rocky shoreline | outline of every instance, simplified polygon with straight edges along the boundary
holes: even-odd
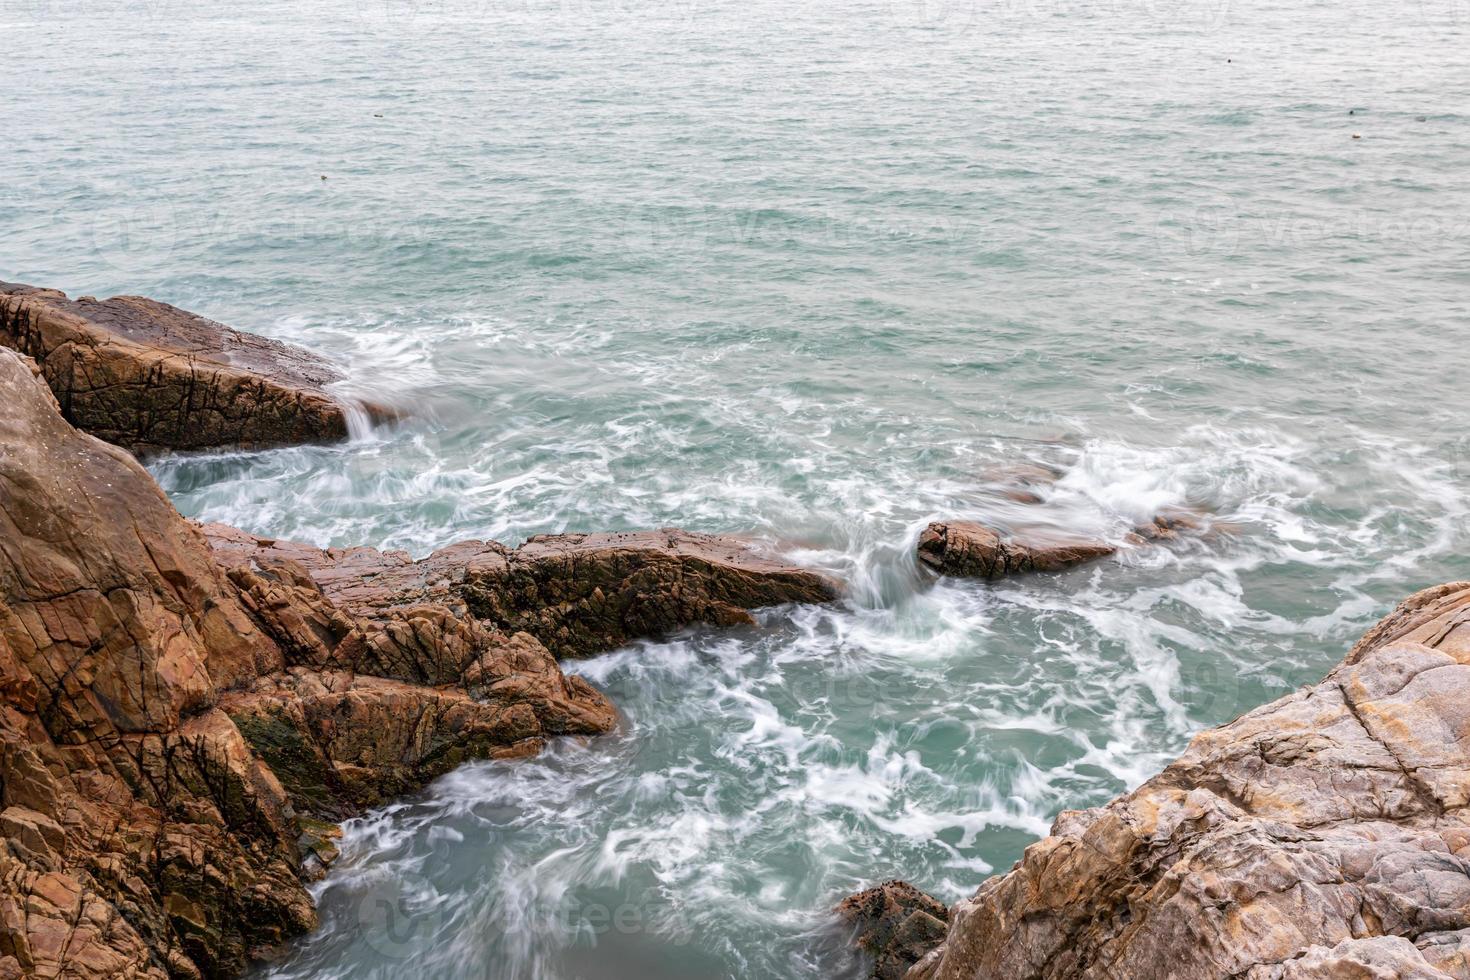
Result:
[[[320,358],[139,297],[70,300],[55,291],[0,283],[0,620],[0,977],[231,977],[317,922],[307,885],[332,859],[334,822],[411,790],[468,759],[529,756],[554,737],[596,737],[619,724],[616,706],[558,663],[694,625],[748,626],[755,607],[836,600],[841,584],[731,536],[662,531],[536,536],[519,547],[464,541],[420,559],[366,547],[323,549],[184,520],[132,454],[343,439],[353,409],[327,391],[341,377]],[[1092,810],[1064,812],[1014,867],[951,908],[898,881],[847,898],[839,909],[882,980],[1099,977],[1162,978],[1470,977],[1470,820],[1470,582],[1420,591],[1371,630],[1324,680],[1198,736],[1177,761],[1136,790]],[[948,519],[923,531],[915,559],[938,574],[986,578],[1058,571],[1116,554],[1117,543]],[[1168,541],[1204,527],[1196,515],[1166,513],[1132,532],[1123,548]],[[1010,500],[1036,506],[1055,474],[1030,470],[1007,478]]]
[[[348,437],[353,413],[383,421],[398,414],[389,405],[354,403],[327,390],[344,376],[325,359],[301,348],[240,331],[170,305],[139,296],[70,299],[59,291],[0,281],[0,344],[31,357],[39,366],[66,420],[84,431],[143,456],[170,450],[273,447],[298,443],[339,441]]]
[[[492,542],[464,542],[420,560],[367,548],[321,550],[185,521],[130,453],[80,430],[88,426],[135,449],[189,448],[173,437],[187,429],[252,445],[341,433],[339,419],[301,391],[265,383],[272,363],[256,359],[247,373],[226,371],[201,356],[134,352],[114,337],[46,346],[43,363],[0,347],[0,624],[0,907],[0,977],[144,978],[232,976],[317,922],[306,884],[332,856],[332,822],[404,792],[468,759],[527,755],[556,736],[593,736],[616,727],[617,709],[591,684],[560,672],[557,656],[580,656],[689,625],[750,624],[750,607],[834,599],[840,589],[824,576],[760,553],[745,540],[679,531],[539,537],[514,550]],[[50,338],[57,321],[81,331],[61,294],[11,291],[4,324]],[[74,384],[119,347],[125,351],[109,370],[145,372],[124,398],[96,398],[107,386]],[[96,306],[151,310],[135,301],[81,304],[89,331],[103,320]],[[165,308],[165,329],[182,311]],[[198,371],[209,375],[201,403]],[[256,354],[274,347],[242,342]]]
[[[1030,846],[1011,872],[988,879],[973,897],[948,909],[902,882],[891,882],[846,900],[840,910],[876,962],[874,977],[908,980],[1213,977],[1258,980],[1365,977],[1470,978],[1470,816],[1470,581],[1429,588],[1409,598],[1363,637],[1326,679],[1197,736],[1178,760],[1138,789],[1100,808],[1061,813],[1047,838]]]

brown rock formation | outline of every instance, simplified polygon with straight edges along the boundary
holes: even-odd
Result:
[[[1368,977],[1467,978],[1470,969],[1470,582],[1418,592],[1367,634],[1327,679],[1197,736],[1181,758],[1143,786],[1103,807],[1060,814],[1049,837],[1031,846],[1010,873],[987,880],[972,899],[953,906],[946,942],[904,974],[907,980],[979,980],[983,978],[1246,978],[1250,980]]]
[[[337,815],[412,786],[466,758],[533,751],[547,735],[605,732],[616,719],[607,700],[580,679],[563,677],[549,653],[529,636],[504,636],[427,602],[383,609],[369,619],[340,610],[301,572],[267,563],[223,571],[198,531],[182,519],[130,454],[69,427],[31,364],[9,350],[0,355],[0,583],[0,830],[0,976],[139,977],[231,976],[248,960],[314,924],[312,904],[301,883],[300,811]],[[381,670],[383,677],[342,671],[338,665]]]
[[[761,554],[741,538],[668,529],[643,532],[536,536],[514,550],[494,542],[467,541],[453,545],[416,562],[400,551],[386,553],[367,548],[321,550],[304,545],[255,538],[228,527],[207,524],[203,529],[223,564],[289,562],[335,603],[362,616],[414,602],[431,602],[453,609],[458,619],[505,633],[528,632],[559,657],[582,657],[614,648],[635,638],[657,636],[694,624],[727,625],[751,623],[749,609],[794,602],[827,602],[839,596],[839,585],[825,575]]]
[[[347,410],[342,401],[326,393],[324,387],[342,376],[318,356],[296,347],[239,331],[168,305],[137,296],[70,300],[59,291],[0,282],[0,342],[37,360],[65,418],[78,428],[140,454],[224,447],[260,447],[344,439],[348,434]],[[375,415],[392,414],[384,408],[373,407]]]
[[[0,802],[7,833],[0,859],[0,975],[147,977],[211,975],[237,970],[248,956],[312,925],[315,913],[298,879],[291,804],[273,775],[254,757],[229,718],[213,707],[219,688],[283,666],[282,652],[254,624],[202,544],[129,454],[71,429],[19,355],[0,350],[0,584],[0,665],[5,697],[0,710]]]
[[[1006,535],[978,523],[967,521],[932,522],[921,535],[918,544],[918,557],[925,565],[945,575],[994,579],[1022,573],[1058,571],[1113,554],[1117,549],[1106,542],[1037,530],[1022,534]]]
[[[70,427],[33,361],[0,348],[0,627],[0,977],[227,977],[316,920],[303,881],[332,856],[331,829],[308,816],[336,818],[403,792],[467,759],[534,753],[548,736],[607,732],[617,719],[607,699],[580,678],[564,676],[538,632],[564,653],[584,653],[689,623],[746,621],[745,606],[831,597],[836,589],[823,577],[758,555],[739,540],[668,531],[631,535],[575,535],[538,539],[516,550],[468,541],[421,561],[365,548],[328,551],[259,539],[214,525],[206,536],[179,515],[131,454]]]

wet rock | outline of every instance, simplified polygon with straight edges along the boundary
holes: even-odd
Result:
[[[1438,586],[1413,596],[1375,627],[1324,680],[1197,736],[1180,759],[1136,790],[1102,807],[1060,814],[1049,837],[1030,846],[1011,872],[987,880],[973,898],[953,906],[946,940],[905,974],[907,980],[971,980],[975,978],[1221,978],[1470,977],[1470,701],[1470,582]]]
[[[314,672],[301,667],[259,679],[247,689],[223,695],[221,706],[291,794],[314,814],[343,817],[361,807],[381,804],[467,761],[479,758],[512,758],[536,753],[548,735],[593,734],[609,730],[617,717],[605,698],[577,678],[564,678],[549,654],[529,637],[525,656],[513,664],[502,659],[489,668],[479,697],[455,686],[431,687],[339,671]]]
[[[1151,521],[1136,527],[1129,543],[1140,544],[1178,541],[1183,535],[1194,534],[1204,534],[1210,530],[1210,525],[1202,514],[1177,508],[1172,508],[1155,516]]]
[[[1117,549],[1106,542],[1039,529],[1022,533],[1006,534],[972,521],[932,522],[921,535],[918,544],[918,557],[923,563],[941,574],[992,580],[1023,573],[1059,571],[1114,554]]]
[[[194,530],[184,523],[130,454],[74,430],[59,416],[54,398],[19,354],[0,353],[0,578],[0,664],[5,676],[0,703],[0,823],[7,833],[0,859],[0,962],[25,975],[86,977],[211,975],[237,971],[253,951],[271,946],[315,923],[311,900],[300,884],[294,847],[287,845],[292,805],[225,716],[211,707],[220,687],[281,666],[280,652],[254,625]]]
[[[949,913],[944,905],[906,882],[893,880],[847,898],[837,908],[838,915],[856,930],[855,943],[873,958],[872,976],[876,980],[900,980],[911,966],[937,947],[945,937]]]
[[[324,551],[210,527],[210,539],[178,514],[131,454],[69,426],[36,363],[8,349],[0,353],[0,610],[0,976],[210,977],[231,975],[316,922],[304,880],[318,875],[333,856],[330,833],[302,817],[335,819],[415,787],[464,760],[527,756],[553,736],[598,734],[613,728],[617,715],[605,697],[580,678],[563,675],[543,636],[563,653],[586,652],[687,623],[748,621],[747,606],[832,597],[836,588],[822,576],[764,557],[736,539],[673,532],[540,538],[516,550],[472,541],[419,561],[367,548]]]
[[[1061,471],[1040,464],[1029,462],[991,466],[980,473],[986,487],[1005,499],[1028,505],[1041,505],[1044,501],[1044,492],[1050,489],[1062,475]]]
[[[256,539],[228,527],[209,525],[203,528],[221,561],[228,565],[248,562],[273,566],[289,563],[336,603],[360,616],[426,602],[452,610],[460,622],[505,634],[529,633],[559,657],[580,657],[615,648],[637,638],[657,637],[693,624],[728,625],[751,624],[750,609],[788,603],[828,602],[840,595],[840,585],[825,575],[760,552],[746,539],[671,529],[643,532],[535,536],[514,550],[494,542],[464,541],[415,562],[405,554],[362,548],[321,550],[293,543]],[[424,650],[414,655],[425,668],[438,653]]]
[[[315,912],[301,879],[316,873],[326,848],[308,847],[314,862],[303,863],[303,811],[336,816],[414,786],[463,759],[532,752],[547,736],[607,731],[616,719],[606,699],[581,679],[562,676],[552,655],[531,636],[501,633],[429,600],[386,606],[361,615],[337,606],[302,568],[287,561],[222,565],[196,528],[182,519],[131,454],[69,426],[33,363],[10,350],[0,353],[0,580],[0,976],[208,977],[238,974],[248,962],[315,924]]]
[[[239,331],[169,305],[138,296],[70,300],[59,291],[0,282],[0,343],[36,359],[65,416],[74,426],[141,455],[166,450],[263,447],[344,439],[348,434],[348,405],[324,390],[342,376],[324,360],[299,348]],[[368,410],[382,417],[393,413],[376,405]]]

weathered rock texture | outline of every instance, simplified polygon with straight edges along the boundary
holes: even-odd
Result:
[[[613,728],[616,711],[582,679],[563,675],[547,642],[563,653],[585,653],[687,623],[744,621],[744,607],[832,596],[828,580],[756,554],[738,540],[671,532],[541,538],[517,550],[469,541],[419,562],[366,548],[331,551],[260,540],[229,528],[209,527],[211,540],[178,514],[131,454],[69,426],[32,360],[0,350],[0,609],[0,977],[225,977],[316,921],[303,881],[330,855],[330,829],[320,824],[403,792],[467,759],[528,754],[554,735],[593,735]]]
[[[1011,872],[988,880],[972,899],[953,906],[946,941],[904,974],[907,980],[971,980],[975,978],[1247,978],[1470,978],[1470,613],[1470,584],[1462,581],[1417,593],[1368,633],[1325,680],[1198,736],[1180,759],[1143,786],[1103,807],[1059,815],[1051,836],[1031,846]]]
[[[334,816],[410,787],[466,758],[533,751],[547,735],[606,732],[616,720],[608,701],[584,682],[563,676],[547,650],[528,635],[503,635],[431,602],[389,606],[363,618],[337,607],[296,568],[267,562],[221,569],[199,531],[181,518],[130,454],[69,427],[29,362],[8,350],[0,353],[0,609],[0,976],[139,977],[230,976],[253,957],[314,924],[313,906],[302,884],[302,811]]]
[[[918,544],[918,557],[924,564],[945,575],[997,579],[1021,573],[1058,571],[1114,554],[1117,549],[1106,542],[1039,531],[1026,535],[1006,535],[978,523],[967,521],[932,522],[921,535]]]
[[[463,541],[416,562],[401,552],[381,552],[368,548],[319,550],[306,545],[255,538],[221,525],[202,527],[223,564],[289,562],[334,602],[363,616],[415,601],[432,602],[454,610],[457,617],[487,629],[530,634],[559,657],[581,657],[608,650],[639,637],[656,637],[692,624],[731,625],[752,623],[749,609],[795,602],[826,602],[839,596],[839,584],[824,575],[762,554],[741,538],[668,529],[644,532],[541,535],[512,550],[496,542]]]
[[[204,546],[128,453],[75,431],[59,416],[51,395],[17,354],[0,353],[0,569],[0,818],[6,833],[0,860],[0,976],[154,977],[225,973],[239,968],[251,951],[266,948],[314,923],[311,901],[300,885],[291,802],[215,702],[220,688],[285,666],[281,650],[256,626]]]
[[[136,296],[123,296],[101,301],[87,296],[74,301],[58,291],[0,282],[0,342],[37,360],[65,418],[78,428],[140,454],[223,447],[263,447],[347,438],[348,407],[323,389],[342,377],[326,362],[305,350],[233,329],[163,303]],[[385,408],[371,407],[373,415],[392,414]]]

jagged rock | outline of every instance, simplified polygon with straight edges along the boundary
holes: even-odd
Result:
[[[202,527],[223,564],[288,564],[305,575],[335,603],[362,616],[426,601],[454,610],[456,615],[502,633],[524,632],[534,636],[558,657],[580,657],[614,648],[640,637],[655,637],[692,624],[729,625],[752,623],[748,609],[787,603],[831,601],[841,593],[837,583],[825,575],[760,553],[745,539],[671,529],[643,532],[536,536],[514,550],[494,542],[463,541],[415,562],[403,553],[360,548],[322,550],[294,543],[257,539],[222,525]]]
[[[1049,837],[1029,847],[1011,872],[987,880],[973,898],[953,906],[946,941],[907,972],[906,980],[970,980],[1048,978],[1244,978],[1248,980],[1367,977],[1470,978],[1470,584],[1462,581],[1415,594],[1367,634],[1326,679],[1198,736],[1178,760],[1143,786],[1103,807],[1060,814]]]
[[[301,810],[334,814],[418,784],[461,759],[531,751],[548,735],[607,731],[616,718],[606,699],[583,680],[563,677],[549,653],[531,637],[502,635],[441,606],[423,602],[358,617],[335,606],[303,571],[281,564],[223,569],[197,529],[181,518],[132,455],[68,426],[33,363],[6,349],[0,354],[0,599],[0,976],[224,977],[316,922],[303,881]],[[273,736],[293,729],[303,749],[295,758],[260,733]],[[339,664],[378,669],[405,679],[343,675]],[[329,792],[315,797],[300,773],[320,771]]]
[[[290,801],[223,714],[211,707],[219,688],[283,666],[280,652],[239,603],[197,533],[182,520],[130,454],[71,429],[29,363],[10,351],[0,353],[0,579],[0,797],[7,840],[0,858],[0,973],[81,977],[214,975],[238,971],[247,957],[313,925],[313,906],[298,877]]]
[[[224,447],[261,447],[345,439],[348,434],[347,404],[324,390],[342,376],[324,360],[300,348],[239,331],[169,305],[138,296],[70,300],[60,291],[0,282],[0,343],[36,359],[59,402],[64,417],[78,428],[140,454]],[[393,414],[381,405],[364,409],[379,417]]]
[[[1021,573],[1058,571],[1114,554],[1117,548],[1103,541],[1065,535],[1052,531],[1039,529],[1020,534],[1005,534],[971,521],[932,522],[921,535],[918,544],[918,557],[926,565],[944,575],[996,579]]]
[[[260,679],[246,691],[225,693],[220,704],[290,793],[318,815],[349,816],[357,807],[381,804],[472,758],[512,758],[537,752],[548,734],[593,734],[610,729],[616,717],[607,702],[577,678],[563,678],[549,654],[528,637],[527,656],[542,658],[539,677],[531,676],[524,663],[501,663],[499,680],[488,680],[481,698],[451,686],[436,688],[338,671],[315,672],[302,668]],[[561,689],[548,695],[537,689],[554,685]]]
[[[0,348],[0,618],[0,976],[179,978],[230,976],[316,921],[304,883],[332,859],[331,830],[307,816],[336,818],[415,787],[463,760],[534,753],[549,736],[598,734],[613,728],[617,715],[604,696],[580,678],[564,676],[537,631],[567,652],[585,652],[686,623],[746,621],[745,607],[835,595],[827,578],[761,556],[738,540],[672,532],[540,539],[514,551],[476,541],[446,549],[421,562],[367,548],[327,551],[257,539],[228,528],[209,528],[215,546],[177,513],[132,455],[69,426],[34,361]]]
[[[847,898],[837,907],[838,916],[855,929],[855,943],[873,957],[872,977],[876,980],[900,980],[910,967],[942,942],[947,930],[948,910],[944,905],[906,882],[893,880]]]

